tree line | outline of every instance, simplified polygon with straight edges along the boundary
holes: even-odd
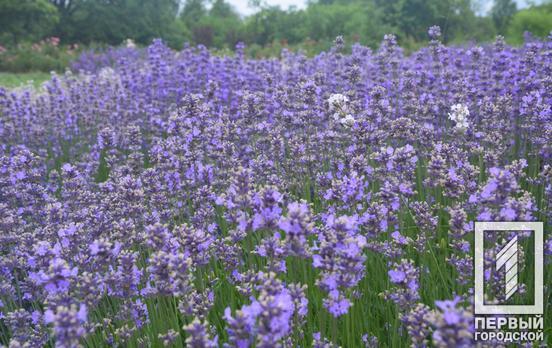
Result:
[[[242,17],[226,0],[0,0],[0,45],[16,45],[21,42],[38,40],[48,37],[57,37],[65,44],[73,43],[118,45],[128,38],[140,44],[148,44],[153,38],[160,37],[175,48],[181,48],[184,42],[204,45],[211,48],[233,48],[237,42],[260,47],[275,45],[310,45],[327,44],[338,35],[369,46],[376,46],[386,32],[396,34],[401,45],[408,47],[414,47],[427,40],[427,28],[437,24],[442,28],[444,42],[490,41],[497,34],[505,35],[514,42],[521,41],[521,34],[527,30],[538,36],[546,36],[552,28],[552,2],[522,10],[517,9],[514,0],[494,0],[492,10],[484,15],[478,14],[483,0],[311,0],[304,9],[291,8],[285,10],[277,6],[270,6],[259,0],[250,0],[250,5],[257,10],[253,15]]]

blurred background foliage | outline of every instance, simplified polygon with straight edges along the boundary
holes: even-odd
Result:
[[[180,49],[185,42],[204,45],[217,51],[232,50],[238,42],[245,42],[249,56],[276,56],[284,46],[292,50],[303,49],[309,56],[328,48],[336,35],[343,35],[349,43],[356,42],[376,48],[385,33],[395,33],[400,45],[408,51],[421,47],[427,40],[427,27],[438,24],[442,29],[444,42],[458,44],[473,41],[481,42],[490,41],[498,34],[504,35],[511,44],[521,44],[524,39],[524,32],[529,31],[535,36],[546,37],[552,29],[552,0],[520,10],[513,0],[312,0],[302,9],[292,7],[285,10],[277,6],[270,6],[259,0],[250,0],[250,6],[257,11],[249,16],[240,15],[226,0],[0,0],[0,71],[37,71],[63,70],[71,59],[84,47],[104,47],[120,45],[130,39],[140,45],[149,44],[153,38],[160,37],[173,48]],[[481,14],[480,6],[492,1],[492,9]]]

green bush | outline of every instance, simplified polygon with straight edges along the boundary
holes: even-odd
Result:
[[[0,42],[15,45],[24,41],[34,41],[45,37],[59,21],[59,16],[56,7],[47,0],[0,0]]]
[[[10,48],[0,50],[0,71],[4,71],[16,73],[24,72],[37,71],[48,72],[53,71],[62,72],[69,64],[71,60],[75,58],[79,52],[78,46],[60,46],[58,38],[50,38],[37,43],[23,43]]]
[[[521,44],[523,41],[524,33],[529,32],[535,36],[543,38],[550,34],[552,30],[552,4],[535,7],[517,12],[514,16],[509,27],[507,37],[510,42],[514,44]]]

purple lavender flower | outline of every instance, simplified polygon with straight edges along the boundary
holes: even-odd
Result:
[[[293,202],[288,205],[287,209],[288,211],[287,216],[281,218],[277,226],[285,233],[284,243],[293,255],[304,256],[308,255],[307,239],[313,232],[313,226],[311,214],[309,207],[305,202]]]
[[[358,234],[358,223],[357,219],[353,217],[343,216],[336,218],[330,215],[327,219],[327,226],[319,233],[318,242],[317,253],[312,256],[313,266],[322,270],[320,277],[317,281],[317,285],[323,290],[328,292],[329,296],[324,301],[324,306],[329,310],[331,314],[337,317],[347,313],[349,308],[353,304],[343,295],[345,290],[356,286],[364,275],[364,264],[365,257],[362,251],[366,245],[366,241],[365,237]]]
[[[206,324],[201,322],[196,318],[193,322],[188,325],[184,326],[184,331],[189,335],[186,339],[186,345],[190,347],[197,348],[214,348],[218,346],[218,337],[211,338],[209,334],[209,329]]]
[[[459,299],[435,302],[426,280],[442,278],[466,299],[473,279],[471,236],[474,221],[551,221],[552,175],[551,42],[527,36],[525,44],[511,48],[501,36],[492,44],[445,47],[441,30],[435,26],[428,29],[430,44],[406,55],[394,35],[385,35],[377,51],[356,43],[346,52],[344,39],[338,36],[331,50],[312,57],[285,49],[278,58],[249,58],[243,44],[238,44],[234,55],[219,55],[202,46],[172,50],[159,39],[143,50],[130,47],[84,53],[73,65],[75,74],[55,75],[40,88],[0,89],[0,340],[2,345],[23,346],[134,345],[144,347],[158,344],[171,345],[247,347],[299,346],[313,341],[315,347],[355,345],[471,346],[472,314]],[[372,311],[384,329],[367,334],[355,321],[364,308],[386,300],[398,305],[396,311]],[[486,271],[487,294],[501,300],[500,272]],[[509,236],[497,236],[484,256],[489,271],[496,252]],[[385,336],[392,322],[402,324],[391,339]],[[545,241],[545,253],[552,253],[550,237]],[[371,296],[375,288],[381,289],[383,297]],[[530,289],[520,283],[520,295]]]
[[[58,347],[74,347],[79,345],[80,340],[87,332],[87,331],[84,325],[87,321],[88,311],[87,313],[87,308],[83,303],[79,306],[75,305],[68,306],[59,306],[53,310],[51,309],[46,310],[44,314],[44,323],[53,325],[57,348]]]
[[[384,296],[399,305],[402,310],[413,306],[420,296],[419,293],[419,271],[414,265],[412,260],[401,259],[400,263],[395,263],[392,268],[387,272],[390,280],[396,287],[385,292]]]
[[[439,310],[433,314],[430,320],[434,329],[432,339],[434,344],[439,347],[447,347],[451,345],[458,347],[468,347],[473,346],[473,330],[474,326],[473,321],[473,316],[471,312],[459,306],[460,298],[456,297],[452,300],[434,302]]]

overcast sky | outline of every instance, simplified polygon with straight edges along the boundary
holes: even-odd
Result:
[[[294,5],[298,8],[305,8],[307,0],[263,0],[269,5],[279,5],[283,9],[288,9],[290,5]],[[248,6],[248,0],[226,0],[230,3],[236,8],[239,13],[243,15],[247,15],[251,14],[255,11]],[[479,0],[482,5],[482,11],[485,12],[489,10],[492,6],[494,0]],[[527,7],[531,0],[515,0],[518,5],[518,8],[522,8]],[[534,3],[538,3],[542,2],[542,0],[535,0]]]

